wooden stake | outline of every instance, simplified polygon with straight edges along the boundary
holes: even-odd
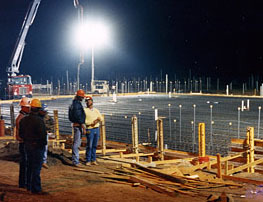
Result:
[[[254,154],[254,127],[249,127],[249,132],[250,142],[249,140],[250,144],[250,163],[253,163],[255,161]],[[250,171],[251,173],[255,173],[255,166],[251,166],[250,169]]]
[[[225,161],[225,175],[228,175],[228,161]]]
[[[59,134],[59,130],[58,115],[58,110],[54,110],[53,113],[54,113],[54,117],[55,129],[55,135],[57,140],[59,140],[60,139]]]
[[[199,143],[199,156],[201,157],[205,157],[206,153],[205,146],[205,123],[199,123],[198,127]]]
[[[163,129],[163,120],[159,118],[157,121],[158,135],[157,133],[158,138],[156,139],[159,139],[159,146],[158,151],[160,154],[161,161],[165,160],[164,159],[164,144]]]
[[[102,118],[101,124],[100,127],[101,139],[102,143],[101,141],[102,147],[102,155],[105,156],[106,154],[106,136],[105,121],[105,117],[103,113]]]
[[[152,156],[148,156],[148,163],[152,163]]]
[[[218,178],[222,178],[221,167],[221,155],[219,154],[217,154],[217,170],[218,168],[217,176]]]
[[[132,118],[132,140],[133,148],[133,152],[137,154],[138,152],[138,120],[136,116],[134,115]]]

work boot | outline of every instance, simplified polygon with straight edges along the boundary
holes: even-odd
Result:
[[[83,168],[83,167],[80,163],[78,164],[73,164],[74,167]]]
[[[91,165],[91,162],[85,162],[87,163],[84,165],[89,166]]]
[[[43,163],[42,166],[43,168],[48,169],[50,167],[45,163]]]
[[[92,165],[99,165],[96,161],[92,161],[91,164]]]

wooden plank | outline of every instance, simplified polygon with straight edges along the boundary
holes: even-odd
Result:
[[[230,180],[240,182],[252,184],[259,185],[263,185],[263,181],[254,180],[243,178],[232,176],[223,175],[222,178],[225,180]]]
[[[112,175],[106,174],[105,175],[101,175],[101,177],[106,178],[119,180],[123,180],[126,181],[130,179],[130,177],[128,176],[123,176],[111,174]]]
[[[107,148],[106,153],[108,153],[123,152],[127,150],[125,149],[108,149]],[[86,150],[82,150],[78,152],[80,153],[78,154],[85,154],[86,152]],[[96,150],[97,155],[98,154],[101,154],[102,152],[102,150]],[[69,149],[68,152],[72,153],[72,149]],[[119,158],[119,155],[118,156]]]
[[[228,171],[229,176],[230,175],[236,172],[238,172],[248,168],[248,167],[257,165],[258,164],[263,163],[263,159],[258,159],[260,160],[257,160],[251,163],[247,164],[241,166]]]
[[[105,174],[105,172],[97,171],[86,169],[78,168],[74,168],[74,170],[87,172],[99,174]]]
[[[157,165],[165,164],[174,163],[179,163],[185,161],[190,161],[194,159],[194,158],[195,157],[191,158],[177,159],[166,160],[160,161],[152,161]]]
[[[136,154],[137,153],[132,153],[130,154],[123,154],[121,158],[128,158],[133,157],[148,156],[152,156],[155,154],[153,153],[147,153],[149,154],[144,153],[140,153]],[[120,157],[120,155],[113,155],[109,156],[109,157],[113,158]]]
[[[217,154],[217,176],[218,178],[222,178],[221,167],[221,155],[219,154]]]
[[[164,179],[174,182],[185,184],[187,181],[187,180],[180,178],[170,175],[163,173],[160,172],[146,167],[136,164],[133,164],[137,166],[142,170],[143,170],[152,174],[154,174]]]
[[[164,193],[170,196],[175,196],[175,195],[174,191],[169,190],[165,188],[159,186],[153,183],[148,180],[137,178],[139,177],[131,176],[129,180],[129,181],[134,182],[139,182],[139,183],[148,187],[160,193]]]
[[[15,136],[2,136],[1,135],[0,140],[15,140],[14,137]]]

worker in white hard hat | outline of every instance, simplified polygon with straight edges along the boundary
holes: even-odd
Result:
[[[26,162],[27,164],[26,157],[24,142],[19,135],[19,126],[20,120],[26,116],[30,113],[30,101],[27,97],[23,97],[20,101],[19,106],[20,104],[21,109],[19,112],[18,116],[16,118],[16,123],[15,132],[16,138],[19,142],[19,152],[20,156],[19,167],[19,187],[22,188],[26,188],[27,184],[26,169]]]

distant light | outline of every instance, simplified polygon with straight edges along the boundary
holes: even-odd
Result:
[[[74,41],[78,47],[82,48],[83,49],[87,49],[92,47],[96,47],[96,48],[107,45],[110,41],[110,32],[109,27],[105,24],[99,21],[88,21],[82,24],[78,24],[74,31]]]

